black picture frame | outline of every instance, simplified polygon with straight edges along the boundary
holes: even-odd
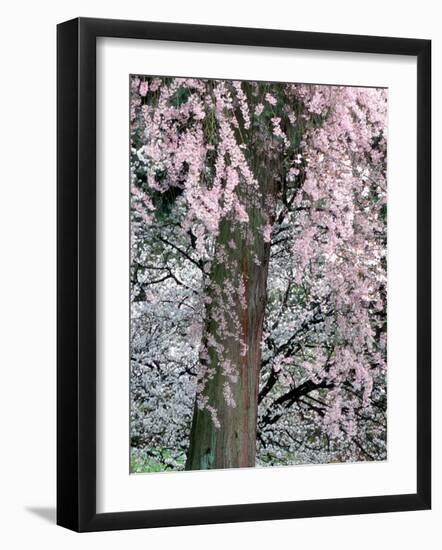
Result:
[[[431,360],[430,259],[431,196],[430,181],[431,147],[431,40],[330,34],[292,31],[82,18],[58,24],[57,33],[58,58],[57,63],[57,178],[58,182],[57,303],[57,524],[79,532],[278,519],[419,510],[429,509],[431,505],[431,395],[430,364]],[[96,37],[110,37],[220,44],[293,48],[342,52],[389,54],[417,57],[417,368],[417,450],[416,493],[366,497],[201,507],[109,513],[96,513],[96,290],[96,108]]]

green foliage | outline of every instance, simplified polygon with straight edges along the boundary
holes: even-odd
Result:
[[[181,85],[171,97],[170,96],[169,103],[170,105],[176,108],[185,103],[186,103],[191,93],[190,89],[186,87],[182,86]]]
[[[285,466],[289,464],[291,465],[301,463],[299,459],[298,453],[294,452],[284,451],[284,458],[278,457],[273,453],[269,452],[263,453],[258,462],[256,466]]]
[[[130,458],[130,473],[156,473],[171,470],[183,470],[185,463],[185,456],[183,455],[177,458],[174,458],[170,450],[166,448],[161,448],[151,449],[147,451],[140,450],[136,450],[132,448]]]
[[[171,212],[177,198],[182,194],[183,190],[179,187],[171,187],[163,192],[154,191],[150,190],[150,195],[152,202],[155,207],[155,217],[158,221],[162,221],[167,220]]]

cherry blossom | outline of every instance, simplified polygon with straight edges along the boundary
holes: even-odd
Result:
[[[168,470],[189,467],[220,467],[386,459],[386,234],[387,90],[373,88],[135,76],[131,78],[131,435],[134,460],[155,460]],[[204,414],[211,422],[203,427],[216,441],[227,434],[239,417],[248,419],[241,446],[226,452],[225,462],[216,449],[207,461],[194,450]],[[245,405],[244,381],[246,374],[258,384],[255,404]]]

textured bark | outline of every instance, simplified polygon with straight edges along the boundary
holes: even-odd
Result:
[[[206,409],[200,410],[195,403],[186,469],[205,469],[255,466],[256,442],[257,406],[261,360],[261,343],[267,295],[267,281],[270,251],[270,243],[263,241],[263,225],[270,222],[269,203],[274,194],[274,183],[263,177],[260,184],[260,192],[250,197],[242,196],[243,203],[248,204],[247,212],[249,217],[249,224],[240,224],[233,219],[227,219],[222,222],[215,247],[227,250],[227,260],[221,263],[214,262],[211,269],[209,286],[207,290],[212,301],[206,308],[203,344],[212,335],[217,334],[216,308],[220,306],[214,288],[223,288],[231,284],[237,287],[239,278],[243,278],[245,290],[245,308],[237,298],[232,308],[232,317],[221,337],[224,350],[223,359],[228,358],[237,368],[239,380],[231,385],[235,407],[228,404],[223,394],[224,376],[219,366],[220,358],[215,350],[210,349],[208,363],[214,374],[203,393],[208,397],[210,405],[216,409],[220,427],[215,426],[210,414]],[[227,244],[234,241],[235,249]],[[245,354],[242,343],[247,345]]]

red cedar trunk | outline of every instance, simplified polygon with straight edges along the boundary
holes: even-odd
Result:
[[[261,345],[264,316],[267,298],[267,281],[270,251],[270,243],[264,242],[263,227],[265,221],[264,202],[268,200],[268,189],[263,189],[261,184],[262,196],[258,203],[247,209],[249,220],[248,225],[227,219],[221,223],[220,232],[215,246],[228,252],[226,262],[213,263],[210,275],[210,284],[207,291],[213,302],[207,306],[203,342],[206,343],[209,337],[217,334],[216,309],[219,301],[224,299],[224,306],[232,310],[233,314],[222,337],[223,358],[212,347],[205,359],[214,374],[207,384],[203,394],[208,397],[210,405],[216,409],[220,427],[216,427],[207,409],[200,410],[195,403],[186,468],[190,470],[255,466],[256,443],[257,404],[261,358]],[[226,380],[219,363],[227,358],[237,368],[238,381],[230,384],[236,407],[226,404],[223,386]],[[243,279],[245,291],[245,308],[241,305],[239,297],[235,296],[234,302],[226,305],[225,296],[216,296],[215,288],[223,289],[231,283],[237,288],[240,275]],[[234,241],[235,249],[227,244]],[[247,345],[246,353],[241,342]]]

